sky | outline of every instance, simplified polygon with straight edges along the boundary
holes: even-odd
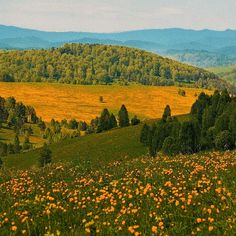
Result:
[[[180,28],[197,29],[214,29],[219,30],[232,29],[236,29],[236,0],[145,0],[0,0],[0,24],[7,25],[12,25],[27,28],[37,29],[49,31],[73,31],[96,32],[115,32],[139,29],[170,28],[176,27]]]

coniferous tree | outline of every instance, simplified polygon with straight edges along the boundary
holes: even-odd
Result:
[[[120,110],[118,114],[119,126],[121,127],[125,127],[129,126],[129,119],[128,112],[125,106],[126,105],[122,105]]]
[[[40,167],[43,167],[52,162],[52,153],[47,144],[45,143],[40,153],[39,162]]]
[[[195,149],[195,132],[193,122],[189,121],[187,121],[182,123],[179,136],[180,150],[183,154],[186,154],[193,153]]]
[[[163,121],[167,121],[168,117],[171,117],[171,110],[169,105],[167,105],[164,110],[164,112],[162,118]]]
[[[111,129],[110,114],[107,108],[105,108],[102,112],[100,117],[98,127],[97,132],[100,132],[105,131]]]
[[[116,118],[113,113],[112,113],[110,117],[110,124],[111,128],[116,128],[117,126],[117,122]]]
[[[140,142],[144,144],[144,145],[148,145],[149,141],[148,139],[149,137],[149,129],[150,129],[148,125],[145,123],[142,128],[140,138]]]

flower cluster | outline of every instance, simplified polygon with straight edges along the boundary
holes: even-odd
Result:
[[[105,166],[99,170],[92,169],[86,172],[77,166],[66,164],[48,167],[39,170],[17,171],[13,173],[0,171],[0,229],[1,235],[62,235],[115,235],[193,235],[201,234],[234,235],[236,231],[236,188],[235,184],[236,172],[236,151],[221,153],[215,152],[199,155],[168,157],[161,156],[153,159],[146,157],[118,162]]]

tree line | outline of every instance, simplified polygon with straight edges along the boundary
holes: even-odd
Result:
[[[151,156],[156,156],[158,152],[162,152],[167,155],[184,154],[189,154],[207,150],[223,150],[234,149],[236,145],[236,101],[235,97],[230,97],[229,93],[225,90],[221,92],[216,91],[211,97],[205,93],[201,93],[195,103],[192,105],[191,112],[188,117],[185,117],[185,121],[172,116],[170,107],[167,105],[163,114],[162,119],[152,125],[144,124],[140,137],[140,141],[149,148],[149,152]]]
[[[98,45],[84,44],[66,44],[60,48],[53,48],[48,50],[6,51],[0,52],[0,81],[11,82],[15,81],[32,82],[38,82],[43,81],[67,83],[78,84],[107,84],[118,83],[122,84],[135,83],[139,83],[145,85],[170,85],[182,83],[185,84],[194,84],[200,81],[197,86],[205,86],[211,81],[217,79],[217,76],[210,72],[188,65],[180,63],[170,59],[164,58],[155,54],[136,49],[119,46]]]

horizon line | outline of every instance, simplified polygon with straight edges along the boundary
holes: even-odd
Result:
[[[89,33],[102,34],[121,33],[130,32],[150,30],[171,30],[175,29],[177,30],[196,31],[212,31],[219,32],[232,31],[236,31],[236,29],[228,28],[227,28],[220,30],[221,29],[203,28],[199,29],[179,27],[169,27],[163,28],[165,27],[155,28],[145,28],[129,29],[131,30],[126,29],[119,31],[100,32],[90,31],[78,31],[74,30],[66,31],[59,31],[55,30],[55,31],[36,28],[27,27],[14,25],[10,25],[2,24],[0,22],[0,26],[16,28],[27,30],[39,31],[43,32],[52,33]]]

